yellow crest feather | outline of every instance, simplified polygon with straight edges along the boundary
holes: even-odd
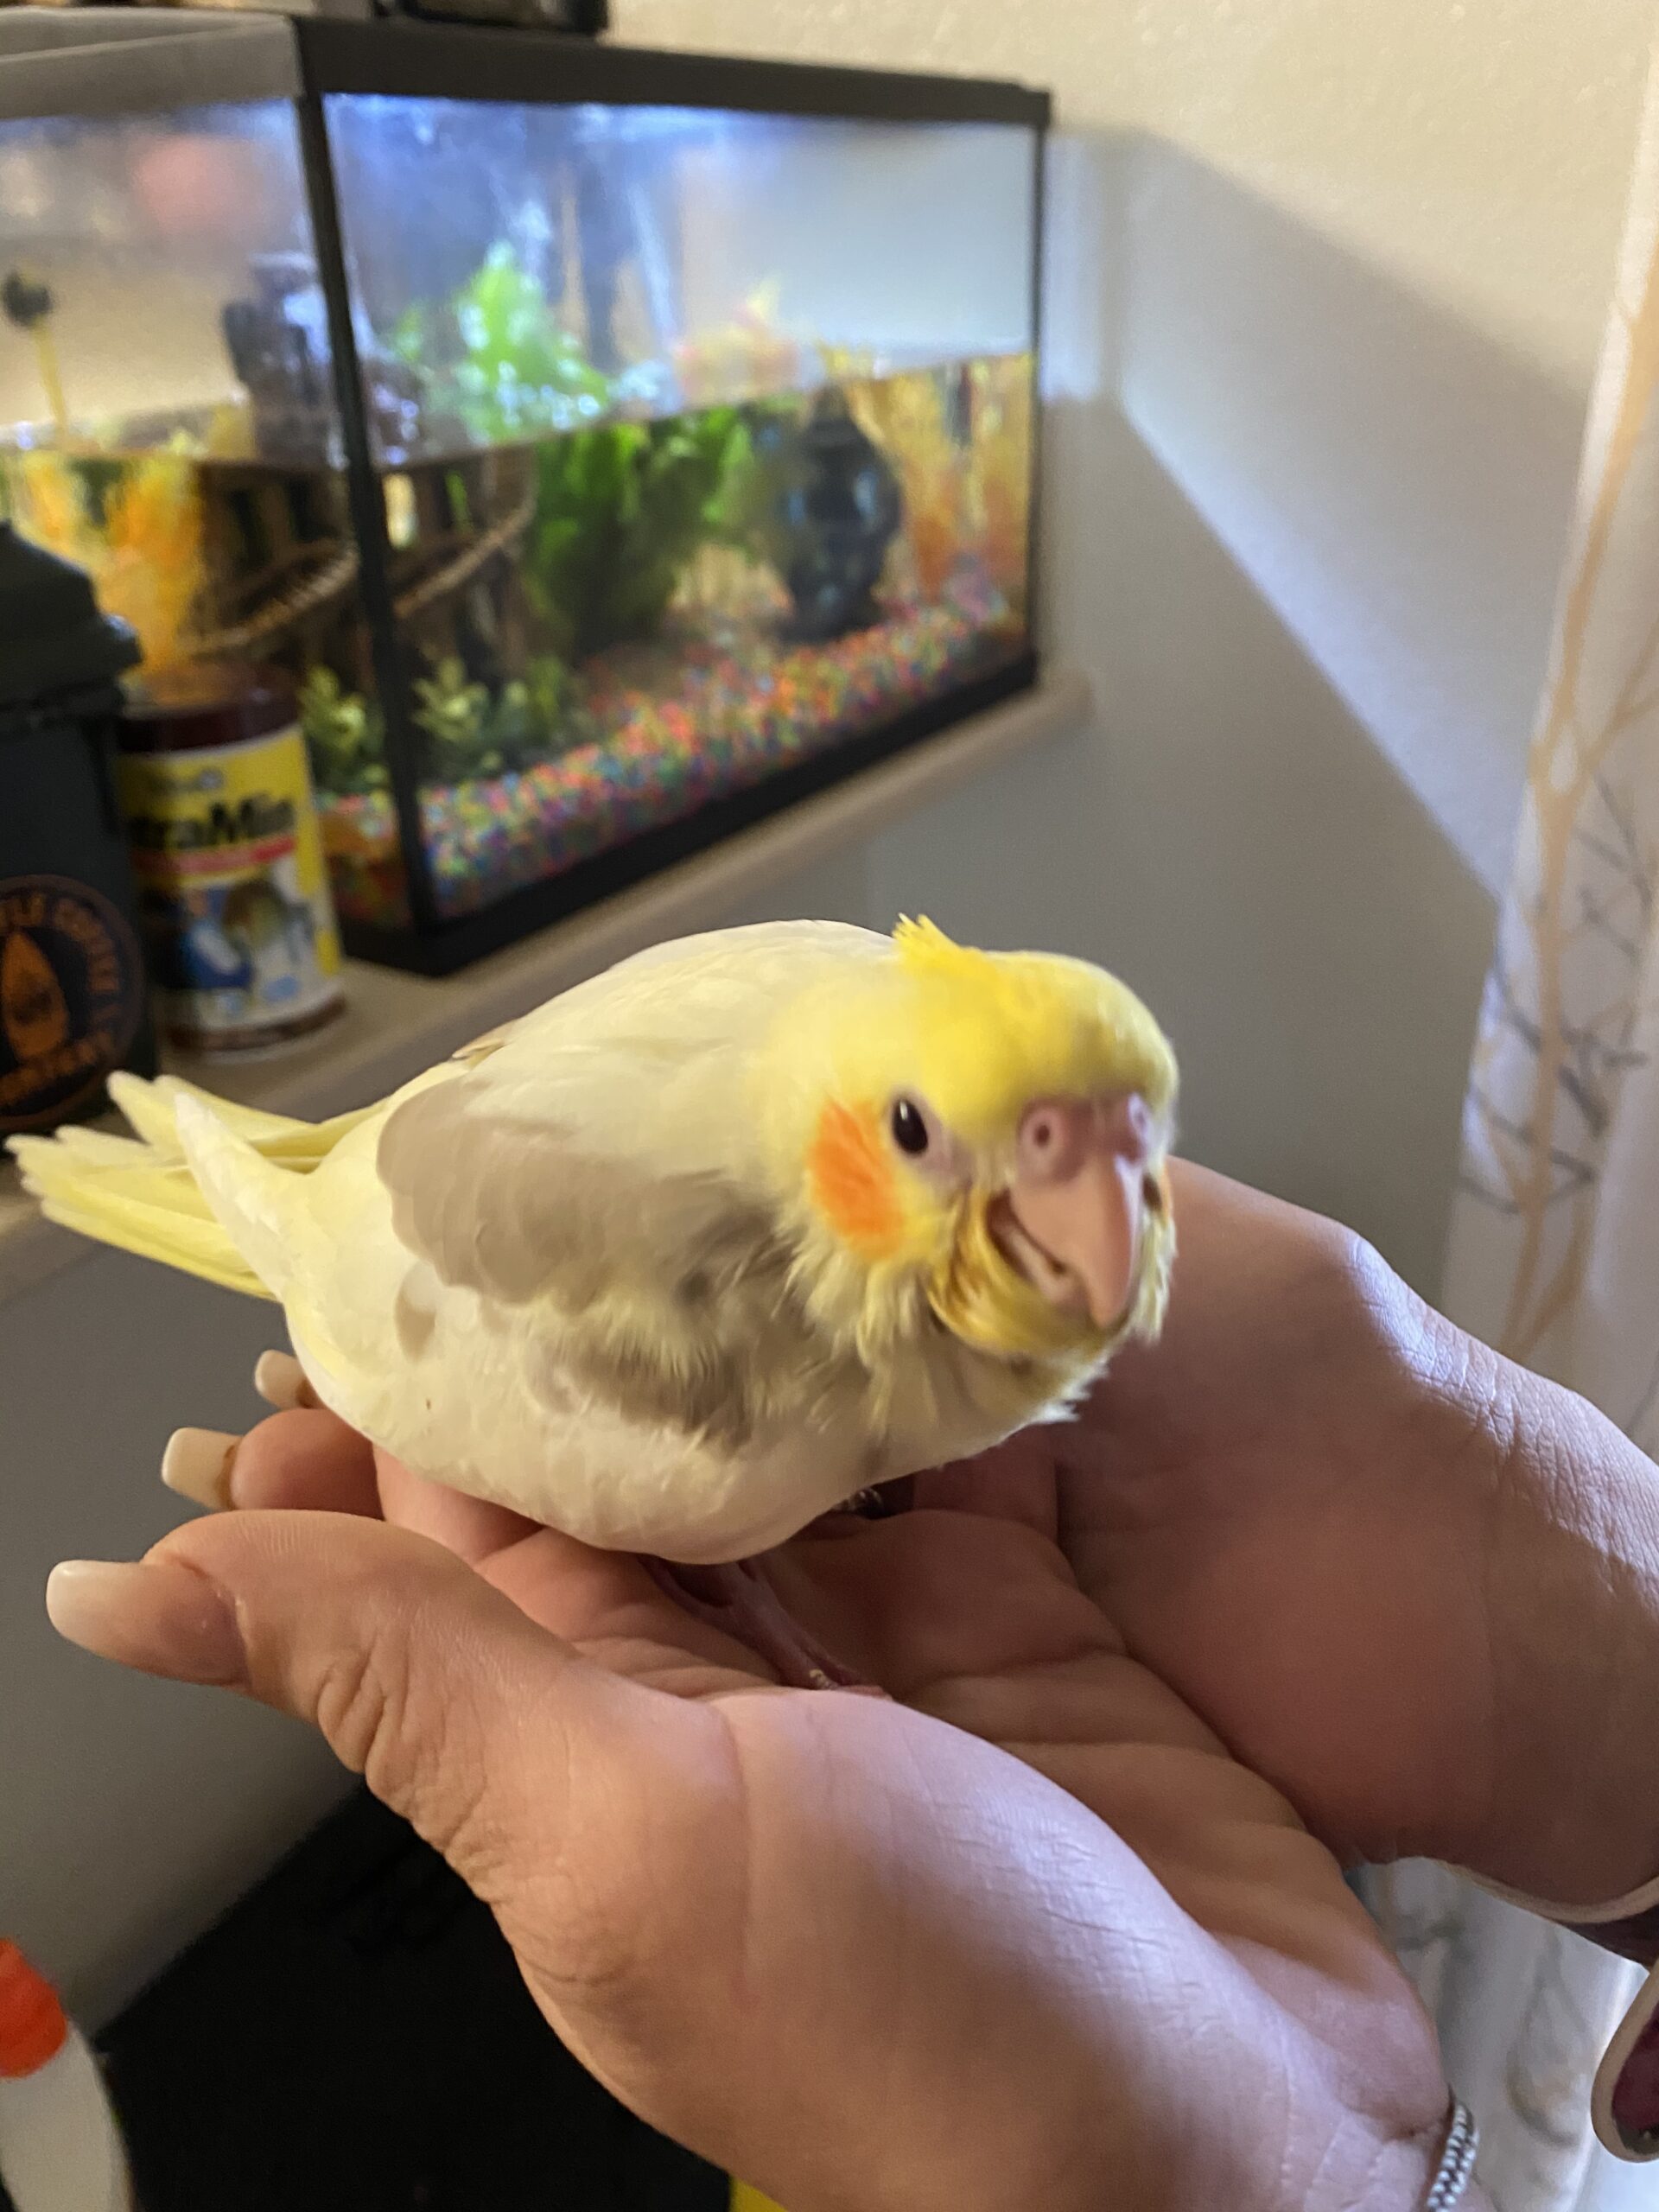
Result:
[[[892,935],[902,966],[914,976],[947,976],[963,980],[982,980],[995,968],[991,955],[957,944],[925,916],[913,918],[907,916],[900,918]]]

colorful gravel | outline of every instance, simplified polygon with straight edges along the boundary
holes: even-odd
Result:
[[[802,645],[765,636],[684,636],[603,655],[583,670],[582,707],[608,734],[521,772],[425,791],[421,807],[437,897],[446,916],[461,916],[809,759],[993,665],[1024,644],[1022,626],[982,573],[961,569],[939,604],[898,607],[880,624],[825,645]],[[325,800],[325,835],[341,915],[364,925],[397,926],[407,918],[391,798],[378,794]]]

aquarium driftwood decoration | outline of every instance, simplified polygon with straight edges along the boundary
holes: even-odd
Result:
[[[356,544],[349,543],[338,548],[307,581],[262,605],[253,615],[238,624],[196,636],[189,641],[194,657],[203,658],[238,658],[274,645],[300,624],[344,596],[355,584],[361,563]]]
[[[447,563],[415,587],[394,598],[394,611],[400,622],[410,622],[477,579],[489,563],[515,549],[530,527],[537,509],[537,495],[533,486],[507,516],[487,530]]]

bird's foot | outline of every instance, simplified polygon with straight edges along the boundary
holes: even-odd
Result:
[[[798,1688],[837,1689],[878,1696],[887,1694],[846,1666],[791,1618],[753,1560],[710,1567],[677,1565],[650,1555],[641,1560],[654,1582],[687,1613],[741,1642],[772,1669],[784,1686]]]

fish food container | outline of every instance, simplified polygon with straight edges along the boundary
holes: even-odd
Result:
[[[1014,85],[649,53],[489,25],[132,9],[0,9],[0,500],[25,530],[85,567],[141,640],[147,677],[203,662],[254,661],[287,676],[308,747],[335,901],[348,950],[442,971],[607,894],[1032,683],[1038,260],[1046,95]]]
[[[155,1051],[130,869],[111,772],[119,673],[138,653],[130,629],[100,614],[86,575],[0,525],[0,1137],[44,1130],[103,1110],[108,1076],[120,1068],[153,1074]]]
[[[168,1038],[206,1051],[238,1051],[281,1042],[317,1028],[343,1007],[340,951],[306,753],[293,690],[283,676],[234,665],[197,663],[131,683],[120,725],[118,779],[137,880],[139,912]]]

